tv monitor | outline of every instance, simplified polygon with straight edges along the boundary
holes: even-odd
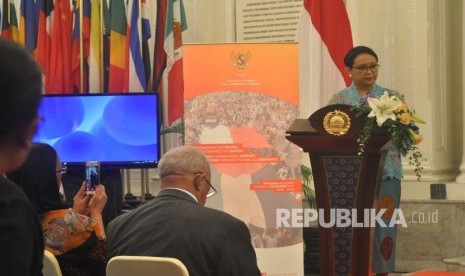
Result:
[[[100,161],[102,167],[123,168],[145,168],[156,167],[160,158],[160,120],[159,95],[155,93],[127,93],[123,94],[78,94],[44,95],[38,112],[43,119],[39,126],[38,131],[33,141],[46,143],[54,147],[58,153],[61,161],[68,166],[84,166],[86,161]]]

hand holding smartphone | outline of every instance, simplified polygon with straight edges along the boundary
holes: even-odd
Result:
[[[87,161],[86,164],[86,194],[94,194],[97,186],[100,182],[100,162],[98,161]]]

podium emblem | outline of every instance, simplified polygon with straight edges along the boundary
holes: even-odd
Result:
[[[349,115],[339,110],[333,110],[335,111],[328,112],[325,116],[323,120],[323,125],[326,132],[332,135],[339,136],[341,136],[346,135],[351,126],[351,121]]]

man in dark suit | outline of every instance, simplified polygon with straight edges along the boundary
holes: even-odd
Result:
[[[32,140],[40,120],[37,112],[40,102],[43,83],[41,69],[26,50],[13,42],[5,40],[0,38],[0,250],[0,275],[18,276],[31,275],[42,275],[44,240],[40,222],[34,210],[27,197],[16,184],[6,178],[5,174],[15,170],[21,166],[27,158],[31,145]]]
[[[257,265],[255,252],[251,244],[251,237],[247,227],[243,222],[223,212],[205,207],[206,198],[212,196],[216,192],[210,182],[211,176],[210,166],[207,158],[198,148],[183,146],[168,151],[161,160],[158,167],[161,179],[161,190],[157,197],[138,208],[116,218],[110,222],[107,228],[107,236],[106,253],[108,258],[119,255],[132,255],[170,257],[179,259],[187,268],[191,276],[228,275],[261,275]]]

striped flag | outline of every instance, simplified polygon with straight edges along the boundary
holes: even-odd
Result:
[[[155,33],[154,54],[153,68],[152,87],[153,91],[161,93],[161,85],[163,73],[166,67],[166,53],[164,49],[165,31],[166,20],[167,6],[167,1],[157,1],[157,12]]]
[[[47,87],[50,68],[51,41],[52,25],[52,19],[54,7],[54,3],[53,0],[41,0],[41,6],[39,16],[38,30],[37,47],[37,53],[36,57],[37,61],[41,67],[43,72],[45,76],[45,87]]]
[[[4,2],[0,2],[0,37],[3,29],[2,27],[3,25],[2,15],[3,17],[3,6]]]
[[[36,49],[37,45],[37,21],[38,21],[36,12],[36,8],[34,0],[21,0],[20,27],[20,36],[24,41],[24,45],[26,49],[32,52]]]
[[[163,95],[168,104],[167,108],[168,114],[167,122],[170,126],[177,120],[182,119],[184,112],[184,92],[182,64],[183,53],[182,50],[182,31],[187,30],[187,23],[182,0],[168,0],[166,19],[164,47],[167,57],[166,69],[168,76],[168,85],[167,94]]]
[[[128,72],[129,74],[128,91],[133,92],[146,92],[146,80],[145,75],[144,64],[142,58],[141,41],[141,37],[140,33],[141,27],[139,0],[130,0],[130,3],[128,7],[130,18],[128,22],[129,32],[129,63]]]
[[[101,19],[101,9],[100,0],[92,0],[92,4],[90,15],[90,49],[88,61],[89,65],[89,93],[101,93],[103,89],[102,82],[103,74],[101,49],[102,47],[102,40],[103,38],[101,28],[102,24]]]
[[[82,38],[81,34],[80,15],[80,0],[73,0],[73,4],[74,22],[72,39],[71,70],[72,77],[73,93],[79,93],[83,92],[83,88],[81,86],[81,54],[80,43]]]
[[[50,63],[50,69],[46,86],[46,92],[51,94],[72,93],[73,89],[71,77],[71,65],[72,43],[72,14],[69,0],[55,0],[55,7],[52,33]]]
[[[1,7],[2,12],[1,21],[1,37],[8,39],[12,38],[11,37],[11,30],[9,20],[9,15],[8,17],[9,11],[9,0],[2,0]]]
[[[41,9],[43,0],[35,0],[35,6],[34,10],[36,21],[36,48],[37,50],[38,36],[38,28],[40,16]]]
[[[88,76],[88,69],[87,58],[89,55],[90,24],[90,0],[73,0],[73,8],[74,20],[72,40],[72,59],[71,63],[72,69],[72,73],[73,93],[86,93],[89,91]],[[81,62],[82,64],[82,83],[83,87],[81,87]],[[82,32],[81,29],[81,7],[82,9]],[[81,40],[82,42],[82,50],[81,47]]]
[[[9,21],[11,29],[11,39],[17,43],[24,47],[25,45],[25,41],[24,32],[22,35],[20,32],[20,17],[21,3],[22,1],[15,0],[17,1],[10,1],[9,11],[10,21]]]
[[[345,87],[349,85],[351,81],[345,70],[343,59],[347,51],[353,47],[352,37],[350,24],[346,9],[343,0],[304,0],[304,5],[301,15],[297,35],[297,40],[299,43],[300,76],[301,114],[306,117],[327,104],[331,96]]]
[[[144,64],[145,76],[146,80],[147,90],[152,90],[152,79],[151,81],[153,65],[152,61],[154,46],[154,39],[149,39],[155,36],[155,31],[157,11],[157,5],[155,1],[142,0],[141,3],[142,25],[142,56]]]
[[[126,37],[127,29],[127,25],[124,0],[112,0],[111,5],[111,23],[110,56],[109,83],[108,92],[128,92],[128,88],[125,84],[127,80],[126,74],[127,54],[127,41]]]
[[[82,93],[89,93],[89,66],[88,61],[90,53],[90,46],[91,24],[91,4],[90,0],[82,0],[82,22],[83,20],[82,26],[83,54],[82,52],[83,58],[83,79],[84,87]]]
[[[3,2],[1,2],[0,5],[0,36],[2,32],[2,30],[1,26],[4,24],[2,24],[3,20],[2,22],[3,10]]]
[[[111,24],[109,6],[108,0],[102,1],[103,3],[103,41],[102,39],[103,47],[102,53],[103,57],[103,92],[108,94],[109,80],[110,57],[110,42],[111,28]]]

